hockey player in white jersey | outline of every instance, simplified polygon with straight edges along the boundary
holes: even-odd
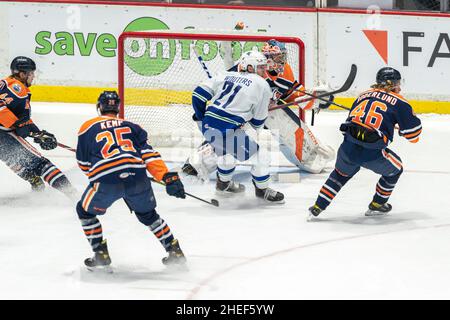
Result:
[[[262,128],[267,117],[269,105],[272,96],[272,92],[267,82],[263,79],[267,66],[267,59],[262,53],[255,51],[244,52],[241,59],[238,72],[227,72],[207,80],[195,89],[193,93],[193,102],[196,118],[202,121],[202,132],[206,140],[213,148],[218,157],[217,162],[217,176],[216,191],[232,194],[244,192],[245,186],[232,180],[233,175],[236,165],[236,160],[243,161],[249,160],[252,164],[251,172],[256,196],[270,203],[284,203],[284,195],[268,187],[270,178],[269,171],[270,160],[267,151],[250,138],[242,128],[247,122],[257,130]]]

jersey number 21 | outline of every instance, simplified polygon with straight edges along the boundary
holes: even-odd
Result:
[[[237,94],[241,89],[242,88],[240,85],[236,85],[232,82],[228,81],[225,81],[223,86],[221,95],[212,103],[217,106],[221,106],[224,109],[232,102]],[[228,94],[228,98],[224,104],[222,104],[223,102],[222,101]]]

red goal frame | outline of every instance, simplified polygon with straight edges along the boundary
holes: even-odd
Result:
[[[305,82],[305,47],[304,42],[299,38],[293,37],[266,35],[262,35],[218,34],[194,33],[165,32],[155,31],[147,31],[143,32],[125,32],[120,35],[118,41],[118,83],[119,95],[121,100],[120,107],[120,112],[119,116],[123,118],[124,114],[124,101],[125,103],[124,86],[124,40],[127,38],[154,38],[165,39],[169,38],[192,40],[203,40],[224,41],[228,40],[239,41],[248,41],[265,42],[271,39],[275,39],[282,42],[296,43],[299,47],[299,55],[298,59],[299,63],[299,74],[297,75],[297,79],[303,86]],[[301,108],[299,117],[304,121],[304,115]]]

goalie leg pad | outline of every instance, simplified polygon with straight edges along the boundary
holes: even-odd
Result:
[[[289,161],[301,169],[313,173],[320,173],[327,166],[328,162],[334,158],[334,151],[331,147],[323,145],[313,134],[303,121],[295,117],[292,110],[275,110],[270,113],[265,123],[280,144],[280,150],[286,158]]]
[[[217,156],[213,148],[209,143],[205,142],[191,154],[191,156],[186,160],[186,164],[190,164],[195,170],[198,178],[204,181],[208,181],[210,173],[214,172],[217,168]]]

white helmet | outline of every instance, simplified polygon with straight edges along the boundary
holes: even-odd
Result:
[[[252,66],[255,73],[257,72],[258,66],[267,66],[267,59],[264,54],[258,51],[248,51],[242,54],[239,65],[241,71],[247,71],[248,66]]]

